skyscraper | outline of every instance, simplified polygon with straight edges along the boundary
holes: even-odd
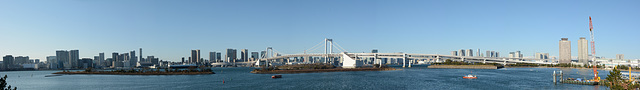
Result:
[[[194,50],[191,50],[191,57],[189,63],[198,63],[202,62],[200,59],[200,50],[198,49]]]
[[[137,65],[138,59],[137,61],[138,57],[136,57],[136,55],[135,50],[131,50],[133,51],[130,51],[129,55],[129,59],[130,63],[129,61],[130,66],[135,67]]]
[[[209,55],[209,59],[211,62],[215,62],[216,60],[215,61],[215,56],[216,52],[210,52]]]
[[[458,56],[465,56],[466,55],[465,50],[462,49],[458,51]]]
[[[70,50],[69,53],[69,62],[72,64],[70,64],[72,68],[79,68],[78,64],[79,64],[78,62],[80,58],[79,57],[79,50]]]
[[[235,62],[237,58],[237,57],[236,53],[237,55],[236,49],[227,49],[227,52],[226,57],[225,57],[227,62]]]
[[[110,61],[113,61],[108,63],[112,63],[111,66],[113,68],[118,67],[122,67],[118,65],[120,64],[118,63],[122,63],[122,61],[120,61],[119,57],[119,53],[114,52],[113,54],[112,52],[112,60]]]
[[[105,57],[104,53],[99,53],[99,58],[98,59],[99,63],[98,66],[102,67],[106,65]]]
[[[215,57],[215,58],[217,61],[221,61],[221,52],[216,52]]]
[[[588,64],[588,42],[585,37],[580,37],[580,39],[578,41],[578,59],[579,63]]]
[[[561,38],[561,40],[559,42],[559,63],[571,63],[571,42],[567,39],[569,38]]]
[[[468,49],[464,52],[465,54],[465,56],[472,57],[473,56],[473,52],[472,49]]]
[[[372,52],[373,53],[378,53],[378,50],[377,49],[373,49]]]
[[[142,52],[142,48],[139,48],[139,61],[142,62],[150,62],[145,60],[143,58]]]
[[[69,58],[70,54],[69,56],[69,51],[63,50],[60,50],[56,51],[56,57],[58,61],[59,65],[61,64],[63,65],[57,67],[62,68],[70,69],[71,67],[70,63],[68,62],[70,61]]]
[[[248,53],[249,53],[247,49],[242,49],[241,52],[241,58],[242,62],[246,62],[249,61],[248,58]]]
[[[261,51],[260,54],[260,58],[265,58],[266,56],[265,57],[266,51]]]
[[[477,56],[476,54],[477,57],[482,57],[480,49],[477,49],[477,54],[476,52]]]
[[[454,56],[458,56],[458,55],[457,51],[451,51],[451,55]]]

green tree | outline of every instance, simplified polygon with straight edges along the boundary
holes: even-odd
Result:
[[[631,81],[622,79],[621,72],[616,68],[613,69],[613,70],[609,72],[609,74],[606,79],[609,82],[604,84],[612,90],[619,90],[632,89],[636,89],[640,87],[640,85],[631,83]]]
[[[7,75],[3,76],[5,77],[0,78],[0,90],[17,90],[17,87],[13,87],[13,89],[10,88],[12,88],[10,84],[7,88],[7,80],[6,82]]]

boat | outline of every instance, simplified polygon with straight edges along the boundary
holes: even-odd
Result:
[[[282,75],[274,75],[270,77],[274,79],[277,78],[282,78]]]
[[[465,79],[477,79],[477,76],[469,74],[469,75],[462,77]]]
[[[52,75],[45,75],[45,77],[50,77],[59,76],[63,76],[59,74],[54,74]]]

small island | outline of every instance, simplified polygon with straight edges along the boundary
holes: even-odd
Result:
[[[252,73],[259,74],[280,74],[301,73],[305,73],[326,72],[334,72],[353,71],[380,71],[397,70],[394,68],[383,66],[376,65],[367,67],[350,68],[346,68],[336,67],[332,65],[328,64],[297,64],[295,65],[286,65],[274,67],[257,69],[254,70],[250,72]]]
[[[62,72],[51,73],[54,74],[93,74],[112,75],[191,75],[210,74],[216,74],[210,68],[204,69],[200,69],[190,68],[186,70],[176,69],[170,70],[172,69],[164,69],[164,71],[162,71],[159,69],[152,70],[148,69],[135,70],[135,69],[126,70],[122,70],[102,71],[95,71],[90,68],[89,68],[84,71],[78,71],[72,72],[67,70],[63,70]]]

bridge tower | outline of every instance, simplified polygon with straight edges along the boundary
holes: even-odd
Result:
[[[324,44],[325,48],[324,50],[325,58],[325,63],[328,63],[333,64],[333,59],[329,59],[331,58],[330,55],[331,54],[332,54],[333,47],[331,46],[333,46],[333,42],[332,39],[329,39],[325,38],[324,42],[325,46]]]

